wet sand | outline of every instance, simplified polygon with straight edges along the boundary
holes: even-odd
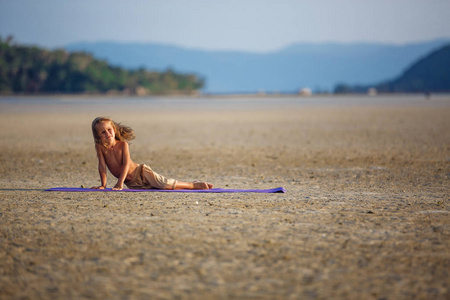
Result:
[[[0,299],[11,299],[282,299],[450,299],[450,265],[450,97],[423,98],[415,95],[399,101],[397,97],[369,97],[291,98],[275,106],[272,99],[189,99],[161,100],[157,106],[140,105],[138,100],[125,107],[120,100],[64,98],[37,105],[22,99],[16,103],[0,99],[0,163]],[[130,147],[133,161],[150,164],[156,172],[184,181],[205,180],[220,188],[272,188],[282,186],[288,191],[284,194],[95,193],[44,192],[46,188],[62,186],[78,187],[98,185],[99,179],[90,123],[97,115],[107,115],[133,128],[137,136]],[[109,174],[108,186],[113,186],[116,180]],[[212,106],[203,103],[216,100]]]

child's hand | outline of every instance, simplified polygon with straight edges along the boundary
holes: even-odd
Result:
[[[111,189],[116,190],[122,190],[123,188],[123,183],[119,183],[119,182]]]

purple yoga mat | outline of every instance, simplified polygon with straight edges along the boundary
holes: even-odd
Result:
[[[205,190],[172,190],[150,189],[124,189],[119,191],[113,190],[109,188],[101,190],[96,189],[82,188],[61,187],[51,188],[44,191],[72,192],[174,192],[197,193],[284,193],[287,191],[282,187],[270,189],[228,189],[216,188]]]

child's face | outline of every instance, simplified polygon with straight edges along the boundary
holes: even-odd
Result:
[[[112,122],[106,121],[100,123],[95,126],[97,133],[100,138],[102,143],[105,144],[109,144],[114,143],[115,139],[115,133],[114,128],[111,123]]]

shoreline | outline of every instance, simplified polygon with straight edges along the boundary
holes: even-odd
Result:
[[[445,97],[450,96],[450,92],[440,93],[427,93],[379,93],[375,95],[361,94],[354,93],[350,94],[343,94],[323,93],[307,95],[303,95],[298,93],[266,93],[262,94],[258,93],[201,93],[194,95],[185,94],[181,93],[167,94],[143,95],[125,94],[121,95],[101,94],[91,94],[87,93],[75,94],[53,93],[31,94],[20,93],[12,94],[0,94],[0,98],[65,98],[63,97],[72,98],[134,98],[138,99],[153,98],[187,98],[191,99],[202,98],[245,98],[249,97],[256,98],[292,97],[299,98],[335,97],[337,98],[342,97],[366,97],[370,98],[385,97],[416,97],[423,96],[428,98],[435,97]]]

